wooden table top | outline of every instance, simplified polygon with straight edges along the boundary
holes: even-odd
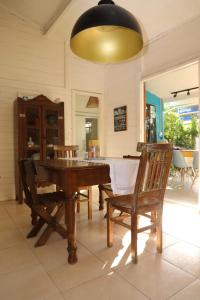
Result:
[[[108,166],[106,163],[99,163],[86,161],[74,160],[60,159],[56,159],[58,160],[52,160],[40,161],[39,165],[40,164],[42,166],[47,167],[50,169],[58,170],[73,169],[73,170],[83,168],[81,169],[87,168],[85,169],[101,168],[105,168],[105,165]]]

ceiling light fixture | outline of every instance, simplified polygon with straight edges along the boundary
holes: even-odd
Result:
[[[106,63],[112,63],[128,59],[137,54],[143,48],[143,41],[141,29],[135,17],[130,12],[119,6],[110,0],[100,0],[97,6],[91,8],[81,15],[75,24],[72,31],[70,45],[71,49],[74,53],[82,58],[90,61]]]
[[[199,87],[192,87],[194,88],[190,88],[177,91],[172,92],[170,93],[174,96],[172,97],[176,97],[178,93],[182,93],[187,92],[187,95],[190,96],[190,91],[192,90],[199,89]]]

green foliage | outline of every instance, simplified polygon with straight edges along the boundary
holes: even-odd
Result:
[[[180,119],[178,114],[177,113],[172,111],[167,111],[169,112],[165,112],[164,123],[164,135],[165,139],[172,143],[176,146],[181,147],[187,149],[194,149],[195,143],[195,139],[198,135],[198,122],[196,117],[192,117],[191,123],[188,125],[184,125],[184,122]]]

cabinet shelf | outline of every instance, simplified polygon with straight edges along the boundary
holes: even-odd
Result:
[[[40,149],[40,146],[39,145],[36,145],[32,146],[26,146],[26,149],[27,151],[38,150]]]

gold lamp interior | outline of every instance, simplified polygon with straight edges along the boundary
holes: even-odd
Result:
[[[79,32],[72,38],[70,42],[70,46],[73,52],[77,55],[87,60],[94,61],[92,62],[112,63],[128,59],[137,54],[141,50],[143,46],[143,42],[142,37],[139,33],[131,29],[124,27],[116,26],[112,26],[100,26],[89,28]]]

